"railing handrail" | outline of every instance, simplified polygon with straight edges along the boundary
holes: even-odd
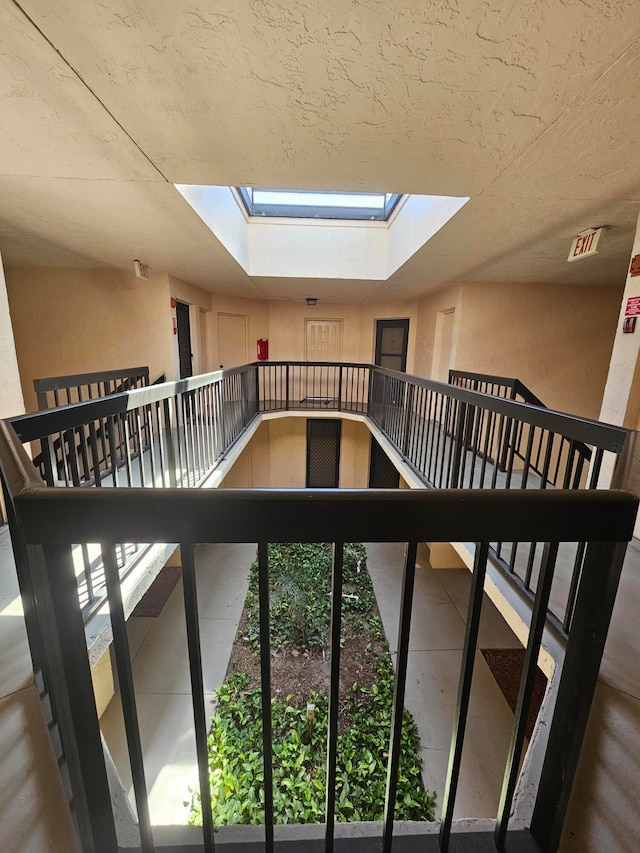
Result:
[[[98,418],[130,411],[139,407],[161,401],[180,393],[184,393],[221,380],[226,377],[258,367],[283,366],[319,366],[341,368],[354,367],[368,369],[376,374],[391,377],[400,382],[433,391],[464,403],[561,434],[571,440],[597,445],[605,450],[618,453],[622,448],[628,432],[623,428],[561,412],[461,388],[445,383],[367,364],[328,362],[258,362],[234,368],[215,371],[205,374],[128,391],[103,398],[16,417],[10,420],[23,441],[33,441],[55,432],[88,423]]]
[[[286,489],[145,489],[139,487],[89,490],[73,487],[62,489],[34,486],[15,498],[27,544],[64,545],[79,541],[113,543],[138,539],[154,542],[196,541],[240,543],[266,541],[286,542],[367,541],[402,542],[413,540],[438,542],[463,541],[499,541],[507,535],[517,541],[608,542],[630,541],[638,500],[630,493],[614,490],[523,490],[511,491],[468,489],[411,490]],[[398,516],[397,505],[402,504],[402,517]]]
[[[467,379],[473,382],[495,385],[511,389],[514,394],[518,394],[523,398],[523,402],[542,408],[548,408],[544,402],[531,391],[531,389],[518,378],[499,376],[468,371],[451,369],[449,372],[449,384],[454,379]]]
[[[140,388],[136,388],[107,396],[61,406],[36,412],[27,413],[10,419],[17,433],[23,442],[33,441],[54,433],[78,427],[104,417],[126,413],[137,408],[166,400],[178,394],[189,392],[245,371],[254,365],[244,365],[239,367],[221,370],[177,380],[161,382]]]
[[[117,369],[78,374],[66,375],[33,379],[33,385],[35,393],[44,393],[57,390],[62,390],[83,385],[91,385],[121,379],[131,379],[144,378],[149,379],[149,366],[140,366],[129,368]]]
[[[484,374],[461,370],[453,369],[449,369],[449,383],[452,378],[469,379],[473,381],[481,381],[489,384],[498,385],[509,388],[513,388],[519,380],[515,378],[489,374]]]

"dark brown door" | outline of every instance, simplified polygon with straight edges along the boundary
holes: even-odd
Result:
[[[409,323],[409,319],[393,319],[389,320],[377,320],[376,325],[376,335],[375,364],[385,368],[401,371],[406,371]]]
[[[189,313],[189,307],[186,303],[177,302],[176,306],[177,322],[177,328],[179,355],[179,361],[180,379],[193,376],[192,363],[191,339]]]
[[[339,488],[339,465],[340,453],[341,421],[333,419],[308,419],[307,424],[307,459],[306,488]]]

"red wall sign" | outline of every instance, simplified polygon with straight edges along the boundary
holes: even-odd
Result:
[[[625,316],[627,317],[640,315],[640,296],[628,298],[625,311]]]

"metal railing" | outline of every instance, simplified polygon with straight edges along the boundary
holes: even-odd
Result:
[[[458,370],[449,370],[449,384],[459,387],[520,402],[540,408],[548,408],[527,386],[518,379]],[[500,469],[505,471],[511,454],[524,461],[525,433],[521,421],[507,424],[498,457]],[[588,463],[591,457],[591,452],[585,444],[578,442],[572,448],[578,459],[581,467]],[[546,475],[539,467],[540,461],[539,457],[532,465],[532,470],[540,476]],[[549,483],[556,485],[554,480],[550,478]]]
[[[47,486],[106,488],[139,487],[150,488],[187,487],[200,485],[257,414],[255,366],[247,366],[186,379],[116,392],[107,397],[87,400],[18,417],[11,422],[23,443],[35,442],[41,451],[33,460]],[[80,598],[87,615],[99,605],[105,594],[106,576],[100,550],[96,543],[77,543],[74,551]],[[117,563],[121,572],[129,571],[144,548],[143,539],[117,545]]]
[[[470,540],[477,542],[456,706],[440,822],[434,835],[403,837],[404,850],[438,851],[461,850],[479,849],[477,834],[457,834],[453,816],[460,772],[490,542],[507,539],[545,542],[499,807],[492,827],[479,826],[500,851],[556,850],[587,720],[627,542],[631,538],[638,501],[625,492],[546,490],[506,491],[466,489],[376,491],[304,490],[203,490],[190,487],[146,490],[128,487],[113,489],[50,488],[41,481],[10,424],[0,423],[0,468],[7,497],[34,663],[41,670],[61,738],[72,787],[74,811],[84,851],[115,853],[119,850],[85,641],[82,613],[75,591],[74,542],[101,542],[119,683],[143,851],[163,850],[163,844],[151,826],[135,692],[117,562],[116,543],[134,540],[180,543],[193,712],[203,820],[196,842],[206,851],[217,850],[211,818],[207,738],[194,554],[195,543],[254,542],[258,547],[265,823],[263,849],[271,853],[274,849],[268,574],[268,542],[333,542],[332,658],[327,746],[326,815],[333,816],[336,796],[336,761],[343,543],[351,541],[406,542],[384,820],[377,837],[357,849],[391,851],[394,834],[394,810],[409,643],[417,542]],[[525,739],[525,727],[535,671],[560,542],[587,542],[556,701],[528,827],[508,829]],[[337,841],[331,816],[325,826],[324,851],[349,850]]]
[[[118,369],[88,373],[35,379],[33,385],[37,398],[39,410],[48,409],[99,398],[149,385],[149,367],[139,367]]]
[[[501,391],[498,396],[364,364],[346,363],[263,362],[174,382],[162,384],[17,418],[11,421],[23,442],[40,441],[40,473],[47,485],[177,487],[201,484],[258,414],[281,411],[331,411],[357,413],[370,419],[427,487],[440,489],[463,488],[503,490],[595,489],[605,452],[620,453],[627,437],[627,430],[522,403],[502,396],[519,388],[517,381],[491,377],[470,380],[486,390]],[[538,582],[543,552],[533,541],[493,541],[490,553],[508,575],[531,597]],[[569,631],[577,585],[584,559],[584,543],[563,547],[560,557],[563,568],[554,588],[549,612],[561,631]],[[79,544],[76,551],[81,597],[88,610],[99,601],[105,587],[104,567],[98,547]],[[140,550],[138,544],[119,545],[118,564],[124,572]]]

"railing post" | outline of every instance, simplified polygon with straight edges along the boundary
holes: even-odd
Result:
[[[458,488],[462,486],[459,481],[460,477],[462,458],[465,447],[464,437],[467,413],[467,403],[460,402],[457,413],[455,429],[453,436],[454,445],[453,454],[453,458],[450,481],[448,485],[449,488]]]
[[[50,673],[49,689],[52,694],[72,787],[74,808],[83,849],[87,853],[117,853],[118,845],[100,731],[86,646],[84,626],[78,598],[75,572],[70,546],[46,546],[42,549],[28,545],[27,555],[40,579],[39,623],[43,628],[43,639],[49,649],[48,660],[55,663],[55,671]]]
[[[338,411],[342,411],[342,396],[343,374],[343,368],[342,363],[339,368],[338,391]]]
[[[567,644],[553,717],[531,824],[531,833],[545,851],[557,851],[588,719],[626,550],[626,543],[592,543],[588,545],[576,601],[571,629]]]
[[[506,421],[503,440],[503,445],[500,449],[500,459],[498,463],[498,467],[500,471],[505,472],[507,468],[509,451],[512,439],[511,434],[515,424],[516,428],[517,426],[510,417]],[[515,400],[516,396],[516,389],[515,384],[511,389],[510,399]]]
[[[406,395],[405,401],[406,400],[404,416],[405,417],[404,432],[402,446],[402,455],[405,460],[408,456],[408,445],[409,445],[413,411],[413,401],[415,386],[405,383]]]
[[[177,487],[176,464],[175,450],[173,440],[173,431],[171,421],[171,416],[169,398],[163,401],[163,428],[165,441],[165,445],[167,452],[167,462],[169,477],[169,484],[171,488]]]
[[[289,363],[286,364],[285,379],[285,408],[288,412],[289,409],[290,397],[290,389],[289,385],[290,379],[290,367]]]

